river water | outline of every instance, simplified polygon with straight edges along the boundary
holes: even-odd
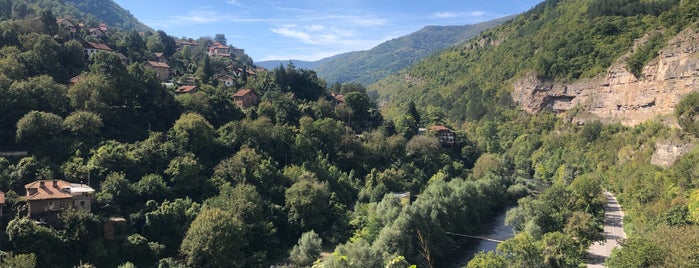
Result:
[[[495,250],[498,244],[499,243],[482,240],[478,240],[467,245],[459,256],[455,256],[455,261],[450,267],[455,268],[465,267],[468,263],[477,253],[482,251],[486,252]],[[488,238],[502,241],[513,237],[514,235],[513,227],[505,224],[505,219],[508,208],[499,213],[493,220],[489,228],[481,235]]]

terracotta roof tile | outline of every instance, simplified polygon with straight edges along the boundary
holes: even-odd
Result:
[[[108,46],[105,44],[96,43],[92,42],[85,42],[86,46],[88,46],[88,47],[100,50],[112,51],[112,49]]]
[[[254,95],[255,93],[250,89],[242,89],[240,90],[233,95],[233,97],[241,97],[246,95],[252,92]]]
[[[439,131],[437,132],[446,131],[451,131],[450,129],[442,125],[435,125],[437,126],[432,126],[431,125],[430,130]]]
[[[72,198],[71,193],[65,188],[70,189],[72,184],[62,180],[39,180],[25,185],[25,189],[27,190],[26,200],[34,200],[57,199]]]
[[[198,86],[194,85],[188,85],[184,86],[181,86],[174,91],[177,93],[189,93],[198,89]]]
[[[153,67],[169,68],[171,67],[167,64],[162,62],[151,61],[147,61],[147,63]]]

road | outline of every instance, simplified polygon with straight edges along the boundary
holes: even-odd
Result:
[[[604,267],[604,260],[611,255],[612,249],[618,246],[618,240],[621,239],[626,238],[623,228],[623,220],[624,214],[615,197],[610,193],[605,191],[606,203],[604,208],[605,212],[604,230],[603,234],[606,240],[602,242],[597,242],[590,246],[588,250],[589,258],[587,266],[589,268]]]

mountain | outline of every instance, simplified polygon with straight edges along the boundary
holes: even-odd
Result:
[[[255,64],[258,66],[263,67],[267,69],[271,69],[276,68],[280,66],[286,66],[290,61],[296,68],[309,69],[314,69],[328,61],[332,59],[334,56],[315,61],[311,61],[291,60],[273,60],[256,62]]]
[[[60,1],[50,0],[28,1],[29,0],[18,0],[13,5],[17,5],[35,6],[41,9],[49,9],[57,16],[75,19],[82,21],[88,21],[93,20],[97,22],[104,22],[110,27],[116,27],[125,30],[148,31],[153,30],[139,21],[128,11],[124,9],[112,0],[64,0]]]
[[[421,59],[435,52],[457,44],[462,43],[475,36],[484,30],[507,21],[511,17],[506,17],[473,25],[453,26],[427,26],[416,32],[405,36],[387,41],[367,51],[350,52],[336,56],[331,60],[315,68],[318,75],[330,83],[336,82],[341,83],[352,82],[368,85],[409,66]]]
[[[506,17],[473,25],[451,26],[427,26],[416,32],[384,42],[369,50],[344,53],[312,62],[292,61],[296,67],[312,69],[318,73],[319,77],[324,78],[329,84],[353,82],[368,85],[409,66],[419,60],[435,52],[457,44],[462,43],[477,35],[482,31],[506,21],[513,17]],[[289,61],[263,61],[255,64],[268,68],[274,68]]]
[[[668,0],[660,1],[548,0],[514,19],[484,32],[476,39],[429,57],[405,70],[380,81],[368,88],[377,92],[385,102],[383,109],[387,115],[400,116],[410,101],[423,109],[435,109],[457,123],[495,116],[502,107],[518,105],[528,112],[548,111],[565,113],[580,120],[598,119],[634,125],[657,114],[668,115],[683,94],[697,89],[693,81],[697,78],[696,65],[696,17],[699,13],[699,2]],[[627,119],[623,110],[636,112]],[[663,106],[651,109],[655,105]]]

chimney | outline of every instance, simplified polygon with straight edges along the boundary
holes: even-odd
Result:
[[[42,187],[45,187],[45,182],[42,180],[39,181],[40,187],[44,188]]]
[[[53,186],[54,188],[58,188],[58,184],[57,180],[53,180]]]

